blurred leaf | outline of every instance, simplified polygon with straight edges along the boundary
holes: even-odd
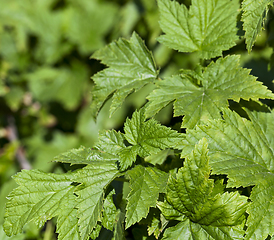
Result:
[[[21,102],[22,104],[24,93],[25,93],[22,88],[16,86],[12,86],[10,89],[10,91],[5,95],[5,99],[7,103],[7,105],[12,109],[10,110],[17,111],[19,109]]]
[[[40,169],[46,172],[50,170],[51,168],[55,163],[51,162],[52,159],[59,154],[75,147],[78,147],[78,141],[77,136],[70,134],[65,134],[57,131],[53,133],[53,140],[48,142],[44,140],[44,136],[40,132],[40,134],[37,133],[30,138],[25,141],[27,146],[28,146],[28,157],[35,157],[35,160],[33,164],[32,163],[33,168]]]
[[[91,54],[95,50],[104,46],[105,43],[104,38],[105,34],[110,30],[114,23],[117,12],[117,6],[109,2],[102,2],[95,0],[80,0],[76,1],[68,0],[69,4],[68,8],[65,10],[64,19],[63,18],[66,35],[74,44],[76,44],[79,50],[83,54]]]
[[[18,141],[14,141],[12,142],[7,144],[1,149],[0,156],[0,174],[4,173],[13,163],[16,155],[17,150],[19,146],[19,142]]]
[[[25,76],[29,81],[30,88],[35,98],[43,102],[56,101],[61,102],[65,108],[70,109],[74,109],[79,103],[83,95],[82,95],[85,88],[88,80],[88,76],[86,66],[75,61],[71,64],[71,68],[67,68],[63,67],[60,68],[42,67],[38,69],[32,73],[30,73]]]

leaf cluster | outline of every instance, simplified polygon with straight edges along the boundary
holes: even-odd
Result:
[[[229,240],[238,239],[262,240],[269,239],[274,235],[272,214],[274,210],[273,197],[274,145],[274,115],[271,105],[263,104],[262,99],[274,100],[274,94],[243,66],[243,57],[232,50],[242,43],[238,32],[245,30],[246,49],[250,52],[265,22],[266,14],[272,5],[272,1],[242,1],[241,6],[237,0],[192,0],[189,6],[170,0],[157,0],[160,17],[160,27],[163,32],[157,39],[159,43],[174,50],[194,56],[199,60],[194,68],[184,68],[175,74],[169,74],[168,70],[162,74],[153,53],[149,51],[141,37],[135,31],[129,40],[121,38],[94,52],[91,57],[98,60],[107,67],[93,75],[94,82],[92,112],[98,114],[105,104],[109,104],[110,116],[116,112],[131,93],[140,91],[148,86],[152,86],[146,98],[147,102],[127,118],[121,131],[111,130],[102,130],[99,134],[97,142],[90,147],[75,148],[56,156],[53,161],[70,164],[71,169],[65,173],[45,173],[39,170],[23,170],[15,175],[14,179],[19,186],[10,193],[6,205],[4,232],[9,236],[19,234],[27,223],[41,227],[49,220],[55,217],[59,240],[70,239],[80,240],[95,239],[160,239],[167,240],[182,239]],[[166,126],[155,119],[170,106],[173,106],[173,119],[179,118],[178,124]],[[243,29],[238,29],[241,20]]]

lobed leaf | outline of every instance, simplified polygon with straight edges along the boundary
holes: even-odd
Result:
[[[74,206],[75,202],[75,197],[73,193],[75,187],[71,185],[73,176],[70,174],[59,174],[44,173],[38,170],[24,170],[13,177],[19,185],[19,187],[13,190],[9,195],[9,199],[6,205],[6,209],[4,227],[5,232],[9,236],[15,235],[21,232],[24,225],[30,221],[34,223],[39,227],[40,227],[48,220],[58,215],[58,224],[57,228],[61,235],[61,239],[63,238],[64,232],[68,230],[62,227],[68,227],[72,239],[77,239],[77,231],[78,227],[72,222],[68,223],[62,219],[66,216],[71,216],[73,209],[66,207],[70,205]]]
[[[238,192],[226,193],[222,194],[223,190],[222,186],[220,186],[218,182],[214,184],[214,180],[209,178],[211,169],[209,165],[209,160],[207,154],[208,152],[206,139],[202,138],[191,153],[186,159],[184,163],[184,167],[180,168],[175,178],[171,175],[168,182],[166,198],[169,204],[173,206],[175,210],[179,211],[186,216],[193,222],[203,225],[219,226],[217,227],[239,225],[245,219],[244,214],[247,207],[246,197],[240,196]]]
[[[127,198],[128,200],[126,215],[126,228],[130,227],[130,226],[139,221],[147,216],[150,207],[156,207],[156,203],[160,192],[164,192],[167,182],[168,174],[155,168],[148,167],[144,167],[140,165],[138,165],[130,171],[126,172],[130,179],[130,186],[131,190]]]
[[[209,149],[210,163],[214,174],[227,174],[229,179],[227,187],[240,187],[255,186],[252,191],[250,198],[252,201],[247,210],[249,214],[247,222],[246,239],[259,240],[264,240],[268,235],[273,235],[274,231],[273,211],[274,211],[273,196],[274,190],[273,186],[274,180],[274,176],[273,172],[274,166],[273,162],[274,156],[274,142],[272,134],[274,130],[274,112],[252,112],[246,110],[251,121],[242,118],[234,112],[227,110],[223,110],[224,116],[224,120],[216,120],[208,123],[208,126],[199,126],[195,130],[188,130],[185,145],[182,155],[185,156],[201,137],[206,137],[209,144]]]
[[[129,143],[133,145],[126,148],[119,152],[121,170],[125,170],[129,166],[136,160],[137,155],[144,158],[150,155],[159,153],[161,150],[169,148],[176,148],[178,144],[182,141],[183,135],[174,130],[159,124],[156,120],[152,119],[145,121],[146,120],[144,112],[144,108],[139,111],[134,112],[131,119],[127,119],[124,128],[125,133],[124,136]]]
[[[178,2],[169,0],[158,0],[158,4],[160,13],[160,26],[165,34],[158,38],[159,42],[169,47],[182,52],[199,52],[201,57],[207,59],[216,57],[222,55],[222,51],[227,50],[235,45],[235,41],[238,39],[236,26],[237,22],[237,12],[239,5],[237,0],[193,0],[191,5],[188,10],[184,4],[180,5]]]
[[[264,86],[253,76],[249,75],[250,70],[239,67],[239,56],[233,55],[218,59],[215,63],[211,63],[207,68],[206,67],[198,80],[193,77],[198,75],[194,72],[190,73],[188,72],[178,75],[170,77],[158,83],[158,89],[154,90],[148,97],[149,102],[146,111],[147,116],[151,116],[155,114],[172,101],[174,101],[174,116],[179,116],[184,115],[182,127],[189,128],[193,128],[198,124],[202,124],[208,122],[208,120],[217,119],[221,117],[220,113],[222,108],[228,106],[228,98],[238,102],[241,98],[247,100],[251,99],[256,101],[260,98],[269,98],[273,99],[273,93]],[[197,82],[201,82],[198,86]]]
[[[110,67],[94,75],[93,79],[96,85],[93,91],[93,99],[97,109],[101,108],[105,100],[113,93],[113,97],[110,109],[110,113],[113,114],[117,108],[121,106],[125,98],[132,92],[137,91],[147,84],[153,82],[157,77],[158,73],[152,56],[137,33],[134,32],[130,40],[120,39],[117,41],[111,43],[104,48],[97,51],[91,57],[99,60],[106,65]]]

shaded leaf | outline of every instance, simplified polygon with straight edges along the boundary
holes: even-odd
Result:
[[[242,3],[242,8],[243,12],[241,20],[243,21],[243,28],[245,31],[245,35],[247,48],[248,52],[251,52],[251,50],[255,42],[257,37],[261,31],[264,25],[266,18],[268,10],[268,7],[273,4],[273,0],[262,0],[258,1],[248,0],[244,0]]]

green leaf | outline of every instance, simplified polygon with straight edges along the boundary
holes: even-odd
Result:
[[[130,186],[131,190],[127,198],[128,200],[126,215],[126,228],[130,227],[130,226],[139,221],[147,216],[150,207],[156,207],[156,203],[160,192],[165,192],[166,184],[167,184],[168,174],[155,168],[148,167],[144,167],[139,165],[126,173],[130,179]]]
[[[239,5],[237,0],[207,0],[205,1],[193,0],[191,5],[188,10],[186,6],[175,1],[167,0],[158,0],[158,4],[160,12],[160,26],[165,35],[159,36],[158,41],[167,46],[181,52],[199,52],[201,57],[207,59],[222,55],[222,51],[227,50],[235,45],[235,41],[238,39],[236,26],[237,22],[237,17]]]
[[[130,40],[121,39],[106,46],[106,47],[95,52],[91,57],[102,61],[101,62],[109,67],[93,76],[93,79],[96,85],[93,91],[93,95],[94,101],[93,106],[96,106],[97,110],[101,108],[105,100],[113,93],[112,103],[110,109],[110,113],[113,114],[115,110],[121,106],[125,98],[131,93],[140,89],[147,84],[152,82],[157,78],[157,73],[155,64],[151,54],[148,50],[139,36],[134,32]]]
[[[111,231],[112,231],[115,223],[116,217],[118,210],[117,210],[115,205],[113,201],[113,195],[115,194],[115,190],[112,190],[108,195],[106,198],[104,202],[103,208],[103,212],[102,223],[103,227]]]
[[[183,221],[185,217],[181,212],[177,210],[170,204],[165,200],[164,202],[158,201],[157,203],[157,207],[158,207],[165,218],[167,220],[174,220]]]
[[[219,239],[226,240],[242,240],[244,231],[235,227],[231,228],[232,227],[217,227],[202,225],[193,222],[188,219],[187,219],[182,222],[179,223],[173,227],[171,227],[167,228],[162,239],[163,240],[180,240],[184,239],[191,240],[221,240]]]
[[[252,201],[247,210],[249,214],[247,224],[246,239],[259,240],[264,240],[268,235],[273,235],[273,216],[274,206],[273,202],[274,188],[273,166],[274,152],[274,143],[272,134],[274,130],[274,112],[255,112],[247,111],[250,121],[241,117],[234,112],[227,110],[223,110],[224,116],[224,121],[213,121],[208,123],[208,126],[200,126],[193,130],[188,131],[184,149],[182,155],[186,156],[191,149],[201,137],[206,137],[209,144],[209,149],[210,163],[214,174],[227,174],[229,179],[227,187],[240,187],[255,186],[252,191],[250,198]]]
[[[118,214],[116,216],[116,224],[114,226],[114,231],[112,240],[125,240],[126,238],[125,239],[124,223],[125,215],[122,211],[118,210]]]
[[[159,124],[156,120],[152,119],[145,121],[144,108],[139,111],[134,112],[131,119],[127,119],[124,128],[125,133],[124,136],[129,143],[133,145],[126,148],[119,152],[120,160],[121,170],[125,170],[129,166],[136,160],[137,153],[140,157],[146,157],[150,155],[159,153],[162,150],[168,148],[174,148],[183,140],[183,135],[174,130]]]
[[[75,192],[78,196],[77,201],[77,206],[78,210],[77,215],[79,219],[79,228],[81,236],[81,239],[86,240],[93,229],[96,226],[97,222],[101,217],[101,213],[103,205],[103,198],[105,189],[108,185],[115,177],[118,172],[116,164],[116,161],[108,160],[104,161],[100,160],[99,161],[95,161],[84,168],[76,172],[76,181],[82,183],[82,184],[78,186]]]
[[[21,232],[24,225],[30,221],[34,223],[39,227],[40,227],[48,220],[56,216],[60,216],[59,225],[62,223],[62,217],[66,216],[70,210],[66,208],[67,205],[75,203],[73,192],[75,187],[71,185],[72,181],[72,174],[63,174],[61,175],[48,173],[44,173],[38,170],[32,170],[30,171],[24,170],[13,177],[19,185],[19,187],[13,190],[8,197],[9,199],[6,205],[6,209],[4,227],[5,232],[8,236],[15,235]],[[61,233],[61,226],[57,226]],[[70,225],[70,227],[74,224]]]
[[[34,97],[43,103],[53,101],[57,101],[63,104],[65,108],[70,110],[76,108],[81,100],[83,93],[86,88],[88,77],[87,68],[79,62],[73,61],[70,68],[66,67],[53,68],[53,67],[44,66],[31,73],[26,74],[25,77],[28,80],[30,89]]]
[[[88,148],[87,148],[83,146],[77,149],[71,149],[70,151],[57,155],[59,156],[54,157],[53,161],[60,162],[62,162],[74,164],[93,164],[95,160],[96,161],[104,160],[109,161],[109,160],[118,161],[119,159],[115,156],[111,154],[100,151],[100,150]]]
[[[69,0],[67,4],[68,6],[63,11],[66,34],[70,41],[74,43],[82,54],[89,54],[93,51],[99,48],[104,46],[105,42],[104,38],[106,34],[110,31],[116,21],[115,21],[118,11],[117,5],[111,2],[92,0],[94,1],[85,0],[81,0],[75,1]]]
[[[209,120],[221,118],[220,112],[222,108],[228,106],[228,98],[238,102],[241,98],[247,100],[251,99],[256,101],[260,98],[269,98],[273,99],[273,93],[264,86],[253,76],[249,75],[250,70],[239,67],[239,56],[233,55],[218,59],[215,63],[213,62],[206,68],[199,79],[196,79],[192,76],[196,76],[195,71],[191,74],[187,73],[170,77],[165,80],[158,83],[159,88],[155,90],[148,96],[149,102],[146,112],[147,116],[152,116],[162,109],[166,105],[175,100],[174,105],[174,116],[178,116],[185,115],[183,121],[182,127],[188,128],[192,128],[199,124],[207,123]],[[194,83],[201,81],[200,85]]]
[[[58,240],[81,240],[80,236],[79,231],[77,214],[76,203],[76,196],[71,194],[66,196],[63,199],[64,204],[61,210],[62,211],[62,215],[58,216],[57,223],[57,227],[56,232],[59,233],[58,236]]]
[[[273,0],[262,0],[258,1],[248,0],[244,0],[242,3],[242,8],[243,12],[241,20],[243,21],[243,28],[245,31],[245,35],[247,48],[248,52],[251,52],[253,46],[259,33],[260,33],[264,25],[266,18],[268,10],[268,7],[273,4]]]
[[[5,233],[3,229],[3,227],[4,226],[0,225],[0,239],[3,240],[22,240],[26,239],[26,238],[25,234],[19,234],[15,236],[11,237],[8,237]]]
[[[124,143],[124,136],[119,132],[114,131],[116,130],[107,130],[109,131],[104,131],[100,132],[99,137],[99,143],[95,146],[99,149],[107,153],[114,154],[114,155],[121,151],[122,149],[126,147]]]
[[[221,194],[220,190],[223,189],[217,184],[214,190],[214,180],[209,178],[211,169],[209,165],[209,160],[207,154],[208,153],[206,140],[204,137],[195,147],[191,154],[186,159],[184,163],[184,167],[180,168],[175,178],[171,175],[168,182],[166,199],[175,209],[188,217],[191,221],[203,225],[220,226],[228,226],[239,225],[245,218],[244,214],[247,207],[247,198],[243,196],[240,196],[238,192],[227,193]]]

